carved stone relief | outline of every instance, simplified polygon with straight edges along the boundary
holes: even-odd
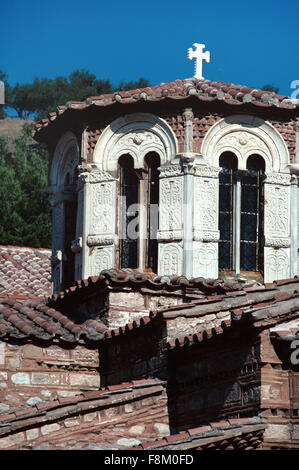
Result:
[[[216,146],[216,152],[223,147],[235,149],[239,150],[239,152],[243,154],[246,153],[252,154],[259,150],[263,152],[268,153],[268,148],[262,139],[256,135],[249,132],[243,131],[234,131],[223,137],[219,141]]]
[[[284,238],[289,237],[290,217],[290,188],[287,186],[281,186],[269,184],[265,184],[265,235],[271,238]]]
[[[99,275],[102,270],[109,269],[113,267],[114,263],[114,246],[106,246],[104,247],[98,247],[93,250],[90,255],[89,263],[90,267],[90,275],[95,276]]]
[[[159,244],[159,275],[181,275],[182,273],[183,251],[182,246],[178,243],[167,243],[163,244]]]
[[[215,278],[214,279],[218,277],[218,243],[209,243],[193,242],[193,277]]]
[[[194,182],[194,226],[195,230],[206,231],[213,231],[217,230],[218,226],[218,180],[211,178],[207,178],[195,177]]]
[[[91,185],[90,189],[91,193],[90,220],[90,225],[89,234],[114,234],[115,228],[115,206],[116,202],[115,195],[115,182],[103,182]]]
[[[160,216],[159,218],[160,222],[159,226],[159,230],[164,231],[174,231],[181,230],[183,221],[182,220],[183,191],[183,177],[172,177],[174,178],[160,179]]]
[[[277,249],[270,247],[265,247],[265,275],[264,282],[273,282],[274,280],[285,279],[290,278],[290,249],[286,248],[281,248]]]

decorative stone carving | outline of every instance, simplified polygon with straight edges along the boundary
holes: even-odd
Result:
[[[245,115],[240,114],[226,117],[217,122],[207,133],[202,142],[201,151],[208,164],[214,167],[218,167],[220,154],[225,151],[231,151],[235,153],[239,161],[238,167],[242,170],[246,170],[246,160],[250,154],[257,153],[265,159],[266,169],[267,172],[276,172],[283,171],[290,162],[289,153],[285,142],[283,138],[271,124],[260,118],[250,115]]]
[[[193,235],[193,240],[195,241],[214,242],[218,242],[220,238],[220,234],[219,230],[215,231],[208,231],[194,230]]]
[[[178,164],[169,164],[159,167],[160,174],[160,178],[167,178],[171,177],[182,176],[183,172],[181,166]]]
[[[206,165],[195,165],[194,168],[194,175],[197,176],[212,178],[218,178],[221,168],[208,166]]]
[[[182,275],[183,250],[182,247],[179,243],[171,243],[167,244],[159,244],[159,274],[164,275]]]
[[[268,236],[265,236],[265,246],[277,248],[287,248],[291,246],[291,238],[272,238]]]
[[[143,160],[146,153],[153,151],[158,153],[161,160],[161,164],[171,160],[176,154],[178,150],[177,140],[171,128],[166,121],[153,114],[147,113],[133,113],[119,118],[112,122],[104,131],[95,146],[93,160],[96,163],[100,164],[103,170],[116,171],[119,157],[124,154],[131,153],[135,163],[135,168],[143,168]]]
[[[291,176],[290,174],[278,173],[267,173],[266,176],[265,183],[268,184],[266,183],[277,185],[282,185],[289,186],[291,183]]]
[[[166,231],[168,230],[163,231],[159,230],[157,233],[157,240],[160,241],[167,241],[182,240],[183,238],[183,230]]]
[[[265,184],[265,235],[271,238],[277,239],[289,237],[290,213],[290,188],[285,186],[278,186],[267,184]]]
[[[53,211],[53,237],[52,248],[53,252],[56,252],[57,250],[61,250],[63,249],[64,239],[64,206],[62,201],[58,205],[54,206]]]
[[[218,278],[218,247],[217,243],[207,243],[193,242],[193,277]]]
[[[109,182],[103,182],[91,185],[90,192],[91,190],[90,225],[89,234],[114,234],[115,228],[115,207],[116,201],[115,188],[115,184],[114,180]]]
[[[224,148],[231,148],[233,151],[238,150],[242,153],[251,154],[255,153],[259,150],[264,153],[268,153],[268,149],[265,143],[261,138],[254,134],[248,131],[234,131],[225,136],[220,139],[216,146],[216,152],[219,152],[219,149]]]
[[[99,275],[102,270],[109,269],[114,266],[114,249],[113,245],[108,247],[99,247],[94,249],[91,254],[89,262],[90,266],[90,275],[94,276]]]
[[[96,183],[109,181],[113,181],[114,179],[110,173],[105,171],[101,170],[97,167],[88,166],[87,168],[81,168],[80,171],[77,184],[78,184],[78,188],[80,188],[86,183]]]
[[[179,177],[172,177],[174,178],[160,179],[160,216],[159,231],[176,231],[182,229],[182,215],[183,193],[183,178]]]
[[[150,147],[153,147],[157,150],[163,151],[163,144],[158,135],[157,136],[154,132],[141,130],[136,130],[123,135],[117,142],[114,146],[113,151],[117,154],[129,153],[134,155],[138,152],[142,152],[142,153]]]
[[[208,178],[196,177],[194,180],[194,229],[198,231],[213,231],[217,230],[218,226],[218,181],[214,178]]]
[[[280,248],[278,249],[267,247],[265,249],[265,282],[273,282],[274,280],[285,279],[290,278],[290,250],[287,248]]]
[[[101,235],[89,235],[87,238],[87,245],[90,246],[98,246],[109,245],[113,245],[115,242],[116,237],[111,236],[109,237],[105,237]]]

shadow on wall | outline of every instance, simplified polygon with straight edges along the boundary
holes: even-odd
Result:
[[[168,402],[169,424],[173,433],[194,427],[209,421],[225,417],[230,418],[255,416],[259,413],[261,405],[260,391],[261,387],[260,362],[260,341],[257,333],[249,329],[230,331],[213,339],[187,346],[168,349],[166,344],[165,323],[162,319],[156,318],[145,327],[133,329],[124,335],[118,335],[102,342],[100,349],[100,373],[102,386],[113,385],[134,380],[156,378],[165,381]]]

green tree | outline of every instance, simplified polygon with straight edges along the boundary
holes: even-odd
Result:
[[[264,85],[261,89],[261,90],[273,92],[277,94],[279,92],[279,88],[275,87],[276,86],[269,84]]]
[[[34,117],[38,120],[47,117],[48,113],[55,110],[57,105],[64,104],[68,101],[82,101],[91,96],[97,96],[103,94],[112,93],[118,90],[128,90],[138,88],[144,88],[150,85],[147,79],[141,78],[137,81],[121,82],[118,87],[113,87],[110,80],[98,80],[95,75],[84,69],[80,70],[76,70],[67,77],[57,77],[54,79],[42,78],[35,78],[33,83],[20,85],[19,83],[9,90],[9,98],[8,103],[17,113],[19,118],[26,119],[30,117]]]
[[[40,247],[51,247],[51,211],[50,206],[43,194],[43,190],[47,183],[47,175],[48,153],[41,145],[29,145],[30,135],[30,125],[24,128],[22,136],[16,140],[14,155],[8,149],[8,143],[4,138],[0,139],[0,178],[1,182],[0,189],[0,243],[25,246]]]
[[[1,70],[0,71],[0,81],[2,81],[3,82],[5,87],[4,90],[4,94],[5,102],[4,104],[0,104],[0,119],[4,119],[7,115],[5,109],[7,107],[7,103],[10,101],[11,93],[11,89],[8,82],[8,77],[6,73]]]

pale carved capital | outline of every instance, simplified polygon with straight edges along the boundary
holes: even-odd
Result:
[[[264,182],[268,184],[284,185],[286,186],[290,185],[291,181],[291,176],[290,174],[278,173],[266,173]]]
[[[89,235],[87,238],[87,245],[90,246],[101,246],[112,245],[117,242],[115,241],[116,236],[112,234],[98,234],[96,235]]]
[[[291,239],[286,237],[284,238],[279,238],[277,237],[273,238],[269,236],[265,236],[265,245],[266,247],[281,248],[289,248],[291,245]]]
[[[183,238],[183,231],[181,230],[159,230],[157,233],[157,239],[159,242],[166,241],[171,241],[182,240]]]

